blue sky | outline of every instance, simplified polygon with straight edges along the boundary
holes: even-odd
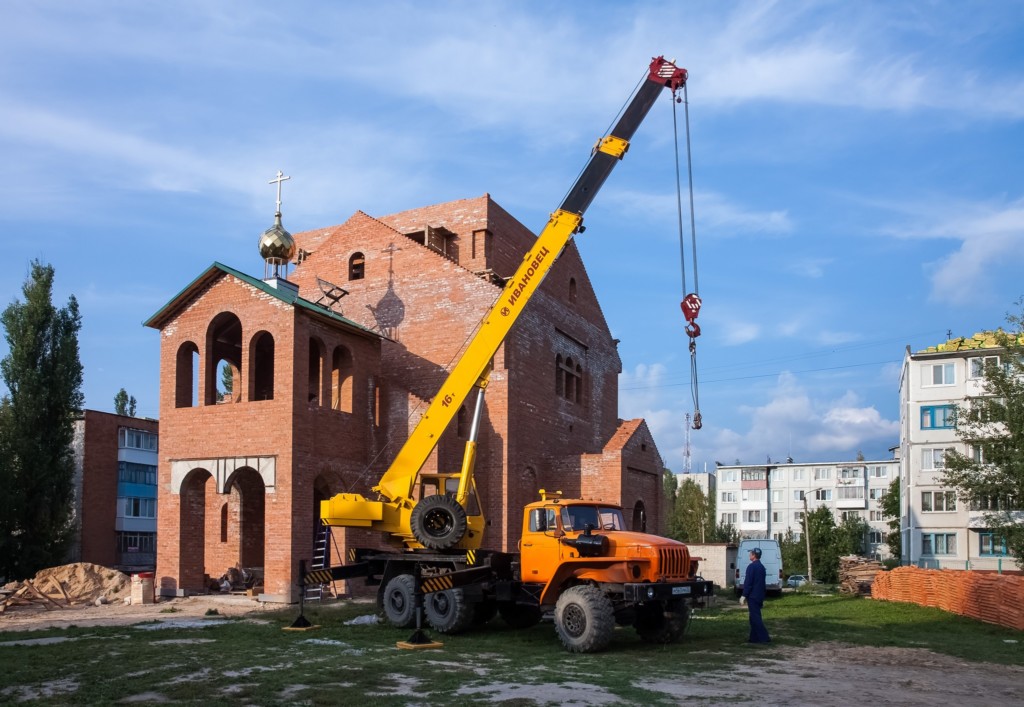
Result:
[[[52,2],[2,3],[6,39],[0,45],[0,127],[5,265],[0,276],[0,306],[19,298],[30,260],[38,258],[56,267],[56,300],[78,297],[84,318],[81,345],[87,407],[109,411],[121,386],[137,397],[139,415],[158,415],[158,333],[140,325],[214,260],[261,276],[256,239],[272,222],[275,193],[267,180],[284,170],[284,224],[292,233],[343,222],[357,209],[376,215],[487,193],[528,227],[541,228],[655,54],[668,56],[687,68],[701,311],[698,359],[703,429],[690,433],[692,467],[793,457],[798,461],[885,457],[898,440],[898,375],[903,353],[1001,324],[1024,289],[1024,2],[388,2]],[[587,231],[577,241],[623,358],[621,416],[646,416],[668,467],[683,471],[685,414],[693,411],[681,296],[671,101],[658,102],[586,217]]]

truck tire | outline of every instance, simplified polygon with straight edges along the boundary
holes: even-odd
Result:
[[[634,626],[638,634],[643,641],[651,643],[664,644],[675,643],[682,639],[688,625],[690,616],[690,608],[684,604],[679,602],[666,607],[660,602],[650,602],[639,609]]]
[[[456,588],[427,594],[424,598],[424,612],[429,623],[436,631],[446,634],[457,634],[465,630],[472,622],[474,614],[473,605],[467,603],[462,589]]]
[[[401,574],[393,577],[387,584],[384,589],[381,600],[381,609],[385,618],[389,623],[397,628],[412,628],[415,624],[414,591],[414,580],[411,574]]]
[[[465,509],[452,497],[445,494],[435,494],[420,501],[413,510],[410,517],[410,526],[416,540],[426,548],[434,550],[446,550],[454,547],[461,541],[467,531],[467,515]]]
[[[567,589],[558,598],[555,610],[555,624],[558,635],[566,649],[575,653],[589,653],[601,651],[610,643],[615,626],[613,605],[609,598],[598,588],[590,585],[578,585]]]
[[[539,606],[524,604],[518,604],[514,602],[500,602],[498,605],[498,612],[503,620],[510,628],[517,629],[523,629],[531,627],[539,623],[542,617],[542,613]]]

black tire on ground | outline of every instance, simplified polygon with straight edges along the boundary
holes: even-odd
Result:
[[[514,602],[499,602],[497,608],[498,612],[505,623],[510,627],[514,629],[523,629],[531,627],[539,623],[542,617],[542,612],[538,606],[522,604],[517,604]]]
[[[432,627],[440,633],[449,634],[461,633],[471,624],[474,614],[474,607],[466,602],[462,589],[456,588],[427,594],[424,598],[424,612],[427,620]]]
[[[642,607],[638,612],[636,621],[634,625],[638,634],[642,640],[649,643],[666,644],[678,642],[684,635],[690,619],[690,608],[682,602],[675,602],[666,607],[661,602],[650,602]]]
[[[465,535],[467,528],[467,517],[465,509],[452,497],[445,494],[437,494],[421,500],[411,512],[410,523],[414,537],[426,548],[436,550],[447,550],[458,544]]]
[[[497,601],[493,599],[486,599],[473,605],[473,609],[472,626],[481,626],[491,621],[497,613],[498,609]]]
[[[409,628],[415,626],[414,591],[414,580],[412,575],[402,574],[394,577],[387,583],[381,596],[381,609],[386,620],[392,625],[398,628]]]
[[[598,588],[590,585],[578,585],[565,590],[557,600],[555,611],[555,627],[560,639],[567,650],[576,653],[591,653],[600,651],[607,647],[611,640],[615,625],[613,605],[609,598]]]

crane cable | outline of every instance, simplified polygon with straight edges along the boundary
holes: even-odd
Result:
[[[683,299],[680,306],[687,321],[685,331],[689,338],[690,366],[690,381],[694,410],[692,425],[693,429],[700,429],[702,425],[702,417],[700,413],[696,349],[696,338],[700,336],[700,327],[696,321],[702,302],[700,297],[697,270],[697,253],[689,119],[687,85],[683,83],[683,97],[674,96],[673,105],[673,125],[675,148],[677,207]],[[685,238],[683,220],[681,175],[679,153],[678,117],[676,106],[680,102],[684,104],[686,149],[688,178],[693,277],[694,291],[687,293],[685,253]]]

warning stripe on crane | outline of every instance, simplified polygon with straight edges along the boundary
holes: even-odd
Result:
[[[315,570],[307,573],[304,578],[304,585],[326,584],[332,582],[333,578],[331,571],[327,569],[323,569],[321,570]]]
[[[442,575],[440,576],[426,578],[422,581],[421,585],[423,593],[429,593],[443,591],[453,588],[453,582],[450,575]]]

